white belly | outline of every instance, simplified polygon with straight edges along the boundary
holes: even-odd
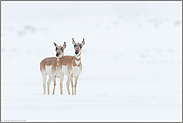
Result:
[[[52,73],[51,72],[52,66],[45,66],[46,72],[46,73],[48,76],[52,76]]]
[[[45,66],[46,72],[46,73],[48,76],[52,76],[52,75],[51,71],[52,67],[51,65],[49,66]],[[56,72],[54,74],[55,77],[58,78],[59,78],[58,68],[57,70],[56,68]]]
[[[81,67],[75,66],[76,67],[72,67],[71,75],[72,73],[73,75],[74,78],[78,76],[79,75],[81,71]]]

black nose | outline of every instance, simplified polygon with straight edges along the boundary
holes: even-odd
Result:
[[[59,54],[59,53],[57,53],[56,55],[58,58]]]
[[[78,52],[78,51],[76,51],[75,53],[77,56]]]

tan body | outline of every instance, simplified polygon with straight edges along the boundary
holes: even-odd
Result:
[[[46,78],[48,74],[49,78],[47,82],[48,93],[49,95],[49,87],[52,80],[54,81],[54,84],[53,95],[55,91],[56,82],[56,78],[60,78],[58,71],[57,65],[58,59],[59,58],[61,58],[64,54],[64,52],[63,52],[66,46],[66,45],[65,41],[63,47],[61,46],[59,46],[55,43],[54,43],[56,47],[56,56],[58,57],[50,57],[43,59],[40,63],[40,70],[42,75],[43,83],[44,94],[46,94]],[[61,94],[63,94],[62,89],[61,90]],[[60,82],[62,81],[61,79]],[[60,84],[62,84],[61,82]]]
[[[70,95],[70,92],[69,87],[70,83],[68,82],[71,82],[72,90],[72,95],[75,94],[76,96],[76,88],[79,76],[82,70],[81,56],[82,48],[85,43],[84,38],[83,39],[82,43],[76,43],[72,37],[72,43],[74,46],[75,53],[74,56],[64,56],[60,58],[59,59],[57,63],[57,66],[59,71],[60,83],[64,83],[62,82],[63,78],[63,75],[66,75],[68,78],[66,86],[67,85],[68,94]],[[75,83],[73,83],[73,78],[75,79]],[[75,87],[75,92],[74,90]]]
[[[60,79],[63,80],[62,76],[63,74],[67,76],[68,78],[67,84],[66,84],[67,86],[68,94],[70,94],[69,85],[71,84],[68,82],[71,82],[72,90],[72,95],[74,90],[73,90],[75,87],[75,95],[76,93],[76,87],[78,79],[79,76],[82,70],[81,58],[79,58],[79,59],[74,56],[63,56],[63,57],[59,59],[58,63],[57,63],[60,75]],[[73,78],[75,79],[75,83],[73,83]]]
[[[49,93],[49,86],[52,80],[54,81],[54,86],[56,86],[56,82],[55,78],[59,78],[58,74],[58,70],[56,69],[57,59],[56,57],[51,57],[43,59],[40,63],[40,68],[42,75],[43,81],[44,95],[46,92],[46,79],[47,75],[49,76],[48,83],[47,81],[48,95]]]
[[[49,77],[48,84],[47,82],[48,88],[48,95],[49,93],[49,87],[50,83],[53,79],[54,82],[54,85],[53,94],[55,93],[56,79],[54,78],[60,78],[60,93],[63,94],[62,86],[63,84],[63,80],[64,74],[68,77],[67,82],[67,86],[68,94],[70,94],[69,86],[71,81],[72,89],[72,95],[74,91],[73,89],[75,88],[75,96],[76,94],[76,87],[79,76],[82,70],[81,57],[82,48],[85,43],[84,38],[82,42],[83,43],[76,43],[73,38],[72,40],[73,40],[72,44],[74,45],[75,53],[75,55],[73,56],[63,56],[64,54],[64,52],[63,52],[66,46],[66,45],[65,41],[63,47],[59,46],[55,43],[54,42],[56,49],[56,57],[51,57],[43,59],[40,64],[40,68],[42,75],[43,81],[44,95],[46,92],[46,78],[47,74]],[[75,79],[75,83],[73,83],[73,78]]]

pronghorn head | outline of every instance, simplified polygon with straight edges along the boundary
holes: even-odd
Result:
[[[54,41],[54,44],[56,48],[55,51],[56,49],[56,56],[57,58],[61,58],[64,54],[64,51],[66,47],[66,42],[64,42],[63,46],[60,45],[59,47]]]
[[[72,38],[72,43],[74,46],[75,52],[75,56],[80,56],[81,52],[82,52],[82,48],[85,43],[85,39],[83,37],[83,41],[80,43],[76,43],[74,40],[74,38]]]

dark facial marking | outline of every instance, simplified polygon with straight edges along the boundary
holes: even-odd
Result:
[[[57,49],[57,46],[55,50],[57,51],[58,47]]]
[[[58,58],[59,54],[59,53],[57,53],[56,55]]]
[[[74,45],[74,49],[76,46],[80,46],[78,47],[82,48],[82,45],[78,44],[80,45]]]
[[[76,56],[79,52],[77,51],[75,52]]]
[[[61,46],[61,50],[63,53],[63,48]]]

